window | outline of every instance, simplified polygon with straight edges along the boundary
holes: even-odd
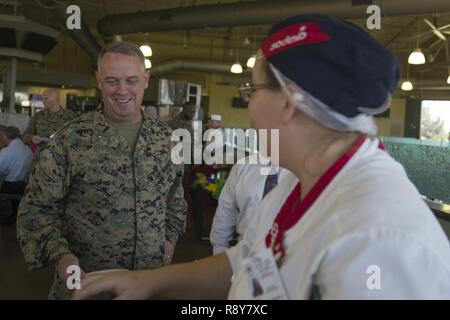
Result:
[[[420,139],[426,139],[442,141],[450,141],[450,101],[422,100],[421,114],[420,135]]]

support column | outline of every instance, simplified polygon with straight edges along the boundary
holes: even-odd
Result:
[[[15,96],[16,82],[17,62],[17,58],[11,58],[7,63],[3,76],[3,91],[4,89],[3,96],[2,106],[6,111],[8,113],[15,113]]]

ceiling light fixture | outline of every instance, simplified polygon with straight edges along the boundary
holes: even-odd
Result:
[[[256,55],[252,55],[247,61],[246,66],[250,68],[253,68],[255,64],[256,59]]]
[[[424,64],[426,61],[425,57],[419,45],[419,41],[420,25],[419,19],[417,19],[418,23],[417,24],[417,32],[416,49],[413,50],[410,54],[408,58],[408,63],[410,64],[417,65]]]
[[[401,89],[404,91],[412,91],[413,89],[413,84],[409,81],[404,81],[401,85]]]
[[[237,61],[231,66],[230,71],[230,72],[235,74],[239,74],[243,72],[243,69],[239,61],[239,28],[237,28],[238,32],[237,33],[236,47],[237,57]]]
[[[140,46],[141,53],[142,52],[144,56],[144,57],[148,57],[152,56],[152,50],[150,46],[146,43]]]
[[[446,43],[446,51],[447,63],[450,65],[450,57],[448,43]],[[446,84],[450,84],[450,66],[448,68],[448,77],[446,82],[448,83]]]
[[[246,65],[249,68],[253,68],[255,64],[256,60],[256,54],[254,54],[248,58]],[[255,52],[256,34],[256,30],[255,28],[255,33],[253,41],[252,52]]]
[[[424,64],[426,61],[425,57],[421,49],[420,48],[416,48],[413,52],[411,52],[408,58],[408,63],[410,64],[417,65]]]
[[[401,90],[406,91],[412,91],[414,88],[412,83],[409,79],[409,66],[407,63],[406,68],[407,68],[406,81],[404,81],[401,85]]]
[[[243,69],[240,63],[238,61],[234,63],[231,67],[230,72],[232,73],[239,74],[243,72]]]
[[[151,61],[149,59],[145,59],[145,69],[150,69],[152,66]]]

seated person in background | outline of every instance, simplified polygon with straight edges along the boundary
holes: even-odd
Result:
[[[6,142],[2,135],[0,135],[0,150],[7,146]],[[7,127],[6,126],[0,125],[0,132],[5,131],[3,130]]]
[[[24,144],[21,139],[21,135],[19,129],[13,126],[9,126],[1,130],[0,133],[7,146],[0,151],[0,173],[4,178],[4,179],[1,185],[0,193],[17,194],[23,194],[30,169],[32,158],[32,153],[29,147]],[[15,222],[17,215],[17,211],[20,200],[11,200],[12,214],[5,222],[7,223],[11,223]]]
[[[53,134],[66,123],[76,118],[76,115],[72,111],[62,108],[59,103],[59,92],[55,89],[47,89],[42,93],[43,98],[44,110],[37,113],[32,117],[23,135],[23,139],[26,144],[30,144],[31,149],[35,152],[38,146],[42,144],[47,143],[49,138]]]
[[[258,205],[263,199],[277,184],[286,170],[272,164],[264,166],[258,160],[258,164],[251,164],[257,162],[258,158],[257,154],[249,156],[245,160],[245,164],[237,164],[233,166],[222,190],[218,201],[218,205],[212,225],[210,236],[210,240],[213,247],[213,254],[217,254],[223,252],[230,247],[230,242],[233,238],[234,233],[237,233],[237,241],[241,240],[245,230],[256,213],[252,209]]]

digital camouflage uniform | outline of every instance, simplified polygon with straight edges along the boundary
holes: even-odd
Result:
[[[17,225],[18,239],[28,265],[32,269],[55,265],[62,255],[72,253],[79,258],[81,268],[86,272],[111,268],[148,269],[163,266],[165,240],[175,243],[185,227],[186,205],[181,184],[183,167],[174,165],[171,160],[170,127],[157,120],[143,115],[143,122],[133,157],[125,139],[109,125],[101,111],[94,111],[86,114],[68,124],[55,134],[41,154],[39,160],[33,170],[23,199],[20,206]],[[63,283],[55,278],[49,298],[68,298],[70,294]],[[61,229],[62,224],[66,230],[62,236]]]
[[[194,135],[193,130],[192,121],[184,118],[183,114],[180,113],[180,114],[173,118],[168,121],[169,126],[174,130],[177,129],[181,128],[186,129],[190,132],[191,136],[191,139],[193,139]]]
[[[66,123],[76,118],[76,114],[70,110],[65,109],[61,108],[58,112],[53,112],[46,108],[45,109],[37,113],[31,118],[25,131],[24,130],[23,139],[24,143],[28,144],[31,143],[31,135],[39,135],[48,138],[64,125]]]

